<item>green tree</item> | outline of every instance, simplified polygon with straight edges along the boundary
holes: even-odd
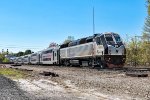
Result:
[[[4,58],[2,62],[6,63],[11,61],[8,60],[10,59]]]
[[[9,59],[8,59],[4,56],[7,55],[7,52],[2,52],[4,53],[0,53],[0,63],[5,62],[9,62]]]
[[[17,57],[25,55],[23,54],[25,53],[21,51],[16,54]]]
[[[27,55],[32,53],[32,51],[30,50],[26,50],[24,53],[24,55]]]
[[[149,63],[150,65],[150,0],[147,0],[147,13],[148,11],[147,17],[145,21],[145,23],[143,31],[142,39],[141,44],[142,44],[141,47],[141,54],[142,52],[141,59],[142,57],[141,61],[145,64],[145,63]]]
[[[147,11],[149,16],[150,14],[150,0],[147,0],[147,6],[148,10]]]
[[[4,59],[5,58],[4,54],[0,53],[0,64]]]

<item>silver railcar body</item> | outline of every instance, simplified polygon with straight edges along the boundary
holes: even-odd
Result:
[[[33,64],[39,64],[40,62],[40,58],[39,53],[34,53],[30,55],[30,63]]]
[[[58,50],[59,52],[59,47],[58,46],[56,47],[51,47],[44,50],[40,52],[40,64],[58,64],[59,60],[58,62],[59,53]]]
[[[23,56],[19,57],[17,59],[17,64],[23,64]]]
[[[23,58],[23,64],[30,64],[30,55],[25,55]]]

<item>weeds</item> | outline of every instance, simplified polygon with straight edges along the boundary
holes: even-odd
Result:
[[[18,70],[9,68],[0,68],[0,75],[1,75],[11,78],[15,79],[26,78],[28,75],[28,73],[23,71]]]

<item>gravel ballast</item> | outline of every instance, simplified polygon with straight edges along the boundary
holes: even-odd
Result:
[[[24,92],[17,87],[15,82],[1,75],[0,76],[0,100],[29,100],[29,99],[25,94],[24,96]]]
[[[17,68],[25,69],[29,69],[34,71],[29,74],[33,77],[28,78],[32,84],[36,86],[34,82],[32,81],[35,81],[40,82],[38,81],[42,79],[49,81],[51,81],[49,85],[47,86],[51,86],[51,82],[57,83],[56,87],[57,86],[64,88],[64,92],[58,93],[54,93],[59,95],[54,96],[54,94],[50,95],[49,97],[60,98],[67,99],[63,97],[59,94],[65,94],[63,95],[67,97],[69,92],[71,94],[68,99],[69,100],[70,100],[70,98],[71,97],[76,97],[78,98],[71,99],[72,100],[80,99],[77,97],[80,97],[81,100],[97,100],[95,98],[99,97],[101,98],[105,97],[105,100],[150,100],[150,71],[147,71],[148,77],[136,77],[126,76],[125,71],[123,70],[106,70],[108,69],[103,70],[91,69],[87,68],[71,67],[48,66],[40,66],[24,65],[20,67]],[[59,77],[46,76],[39,74],[44,71],[49,71],[47,72],[55,73],[59,75]],[[44,92],[39,91],[42,97],[44,93],[48,93],[48,96],[52,92],[46,89],[44,89]],[[47,83],[44,81],[42,81],[42,85],[43,84]],[[32,95],[32,93],[37,93],[32,91],[30,94]],[[26,90],[26,88],[21,88],[23,89],[21,90]],[[104,100],[99,98],[98,98],[98,100]],[[91,98],[87,97],[90,95]],[[40,86],[38,84],[38,87],[42,87]],[[38,97],[39,99],[39,95],[38,93]],[[81,99],[82,96],[84,98]],[[73,95],[75,95],[76,96],[71,96]],[[20,86],[22,87],[22,84]],[[27,86],[25,85],[23,85],[23,86]]]

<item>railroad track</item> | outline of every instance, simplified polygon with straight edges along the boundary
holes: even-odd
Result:
[[[130,67],[116,68],[109,69],[105,68],[107,69],[102,69],[99,67],[93,67],[95,68],[87,67],[83,67],[75,66],[71,66],[69,68],[71,67],[74,68],[72,67],[77,68],[81,69],[79,68],[86,69],[96,69],[102,71],[118,71],[131,72],[135,72],[135,71],[139,72],[150,71],[150,68],[136,68]],[[21,66],[23,65],[18,64],[20,65],[16,64],[18,65],[12,64],[14,65],[10,65],[14,67]],[[51,67],[51,65],[41,65],[44,66],[46,68]],[[39,67],[39,65],[30,65],[28,66],[35,67]],[[64,66],[56,66],[59,67],[66,67]],[[6,65],[2,65],[4,68],[5,66]],[[1,65],[0,66],[1,68]]]
[[[148,73],[150,70],[150,68],[134,68],[128,67],[120,68],[106,69],[100,69],[99,67],[95,67],[95,68],[92,69],[94,70],[95,69],[99,70],[100,71],[111,71],[109,72],[114,71],[126,72],[125,73],[125,75],[135,77],[148,77],[147,71]],[[90,70],[88,69],[92,70],[91,68],[89,67],[74,67],[78,69],[78,68],[80,69],[84,69],[87,70],[85,69]],[[39,67],[39,65],[31,65],[31,67]],[[46,72],[48,73],[43,72],[43,75],[46,75],[50,73]],[[51,67],[49,66],[43,66],[46,68]],[[29,69],[21,69],[24,70],[31,70]],[[17,66],[12,65],[12,66],[17,67]],[[19,68],[14,68],[17,69]]]
[[[126,76],[137,77],[148,77],[148,73],[146,73],[150,71],[150,68],[125,68],[123,69],[125,72]]]

